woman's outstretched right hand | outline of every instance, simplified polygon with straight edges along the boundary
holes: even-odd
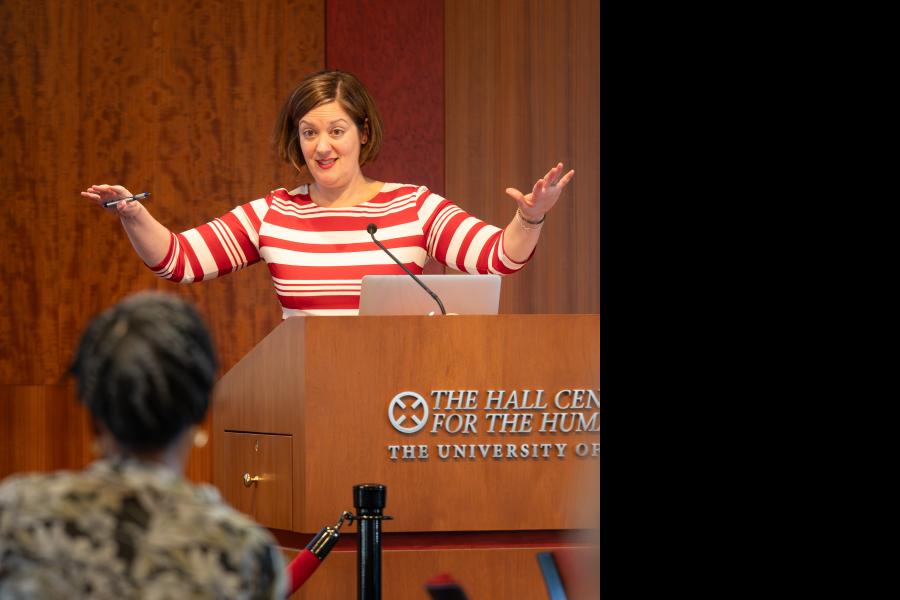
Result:
[[[121,201],[108,207],[103,207],[104,203],[118,199],[132,197],[132,193],[122,186],[101,184],[91,186],[80,194],[94,202],[109,212],[115,213],[120,217],[120,221],[134,249],[144,262],[149,265],[156,265],[166,256],[172,234],[167,228],[162,225],[143,207],[141,202],[137,201],[127,202]]]
[[[102,184],[91,186],[81,193],[81,195],[93,201],[106,211],[117,214],[118,216],[127,218],[136,216],[142,209],[140,202],[135,201],[131,202],[126,202],[122,201],[108,207],[103,207],[104,203],[120,198],[127,198],[133,196],[131,192],[122,186],[118,185],[112,185]]]

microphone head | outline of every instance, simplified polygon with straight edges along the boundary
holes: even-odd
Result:
[[[377,226],[373,223],[369,223],[367,226],[367,231],[370,235],[375,233],[377,230]]]

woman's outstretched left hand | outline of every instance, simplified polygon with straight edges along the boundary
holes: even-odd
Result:
[[[508,195],[515,199],[523,215],[530,221],[539,221],[555,204],[564,188],[574,176],[574,169],[563,175],[563,162],[554,167],[548,171],[546,175],[535,183],[531,193],[525,194],[515,188],[509,188],[505,190]]]

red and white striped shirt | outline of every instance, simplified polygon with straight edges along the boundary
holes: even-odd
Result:
[[[241,269],[262,260],[267,263],[285,318],[297,315],[358,315],[361,277],[371,274],[404,274],[401,268],[373,243],[365,228],[370,223],[377,224],[379,240],[413,273],[421,274],[428,255],[451,268],[473,274],[510,274],[522,268],[526,262],[518,262],[506,255],[503,245],[503,230],[472,217],[457,206],[423,186],[387,183],[373,199],[353,207],[323,208],[311,201],[306,185],[293,195],[284,189],[275,190],[265,197],[239,206],[220,218],[172,237],[166,257],[156,266],[148,265],[158,276],[183,283],[212,279]]]

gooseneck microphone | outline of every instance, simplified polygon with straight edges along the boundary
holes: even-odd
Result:
[[[414,274],[393,255],[380,241],[376,239],[374,234],[377,230],[377,226],[373,223],[369,223],[367,226],[367,231],[378,246],[411,277],[436,301],[443,315],[447,314],[443,304],[439,297]]]

